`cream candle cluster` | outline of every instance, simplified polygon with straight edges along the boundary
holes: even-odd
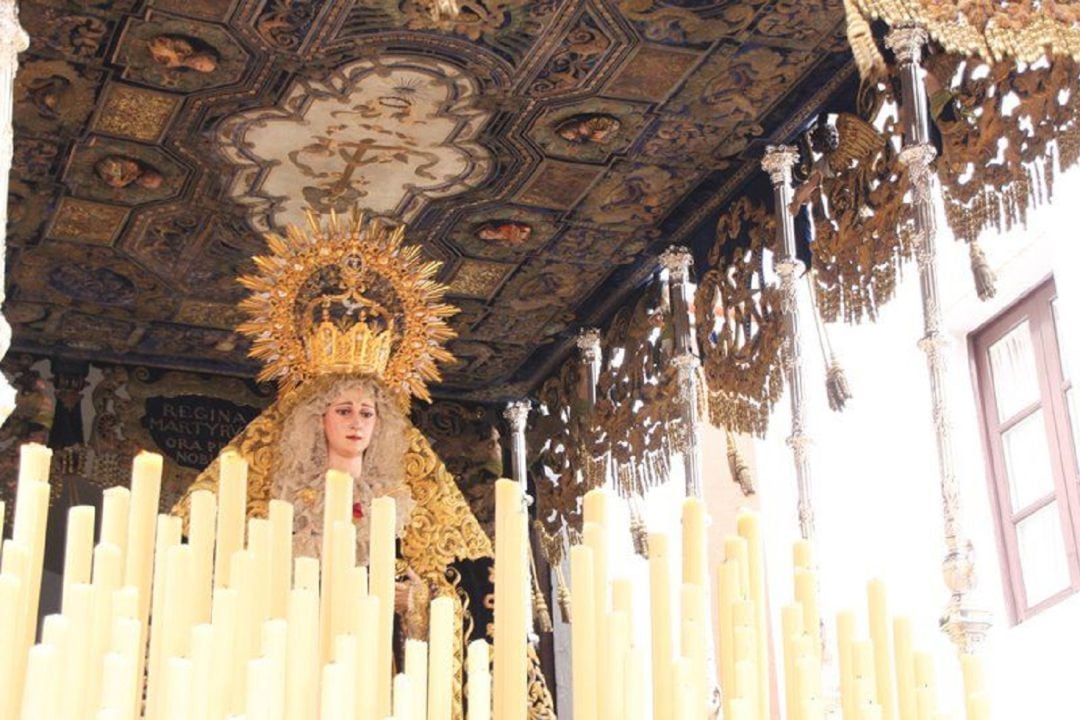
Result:
[[[334,471],[327,472],[322,560],[292,556],[292,507],[272,500],[267,519],[246,518],[247,466],[237,454],[223,454],[217,493],[193,493],[187,540],[181,537],[181,518],[158,513],[163,458],[145,452],[134,459],[131,487],[105,491],[100,536],[94,542],[95,508],[78,506],[69,510],[61,613],[45,617],[39,639],[35,634],[48,504],[50,450],[36,444],[23,447],[13,537],[3,541],[0,573],[0,720],[227,720],[451,720],[458,675],[454,647],[461,637],[454,597],[437,597],[431,601],[429,640],[406,642],[404,668],[394,676],[391,647],[395,582],[395,501],[383,497],[373,501],[368,565],[357,564],[350,477]],[[504,702],[525,717],[525,582],[507,582],[496,607],[521,634],[502,653],[521,660],[501,677],[507,685]],[[466,668],[469,720],[490,720],[492,694],[489,643],[480,639],[469,645]],[[523,510],[517,485],[516,496],[499,503],[500,522],[514,522],[519,534],[496,571],[502,576],[527,578]]]

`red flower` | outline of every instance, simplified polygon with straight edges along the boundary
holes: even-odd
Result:
[[[363,511],[361,503],[357,502],[353,504],[352,515],[354,520],[358,520],[363,518]]]

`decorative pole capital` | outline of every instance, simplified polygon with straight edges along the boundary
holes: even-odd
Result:
[[[690,249],[684,246],[669,246],[658,258],[661,266],[668,271],[672,280],[678,282],[688,282],[690,270],[693,263],[693,257]]]
[[[900,65],[921,62],[922,48],[928,41],[928,34],[926,29],[920,25],[914,24],[906,24],[893,27],[885,36],[885,45],[894,52],[897,61]]]
[[[775,146],[768,145],[761,164],[764,171],[768,173],[773,185],[788,185],[791,181],[792,168],[799,158],[798,150],[794,146],[782,145]]]
[[[594,362],[600,357],[601,347],[601,336],[599,328],[582,328],[575,339],[576,346],[584,359],[590,362]]]
[[[519,400],[508,403],[503,414],[504,418],[509,422],[512,432],[516,434],[524,434],[528,418],[531,408],[531,404],[529,400]]]

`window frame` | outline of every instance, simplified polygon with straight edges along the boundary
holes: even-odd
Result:
[[[1005,594],[1012,624],[1022,623],[1080,590],[1080,475],[1066,397],[1074,382],[1065,379],[1063,360],[1055,327],[1054,305],[1057,295],[1053,279],[1048,279],[1022,296],[995,317],[969,335],[968,340],[989,491],[991,499]],[[1022,520],[1056,501],[1069,578],[1068,586],[1032,605],[1028,603],[1019,555],[1017,526]],[[1051,491],[1014,511],[1006,472],[1002,434],[1040,409],[1043,413],[1043,430],[1047,445],[1053,486]],[[1013,413],[1011,417],[1000,420],[989,358],[989,348],[1026,320],[1029,324],[1040,399]]]

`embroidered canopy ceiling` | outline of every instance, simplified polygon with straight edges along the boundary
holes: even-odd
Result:
[[[457,19],[435,19],[420,0],[23,0],[21,20],[32,40],[17,79],[15,160],[11,181],[7,316],[14,326],[14,350],[249,375],[256,373],[245,342],[233,332],[249,257],[265,250],[258,230],[295,219],[303,206],[344,209],[358,204],[409,223],[409,237],[444,265],[438,278],[451,286],[450,301],[461,307],[450,348],[459,359],[434,391],[438,396],[487,401],[521,396],[537,387],[570,352],[578,327],[605,323],[655,266],[655,254],[671,243],[691,243],[755,172],[763,144],[788,139],[840,90],[855,87],[842,1],[556,0],[472,0]]]

